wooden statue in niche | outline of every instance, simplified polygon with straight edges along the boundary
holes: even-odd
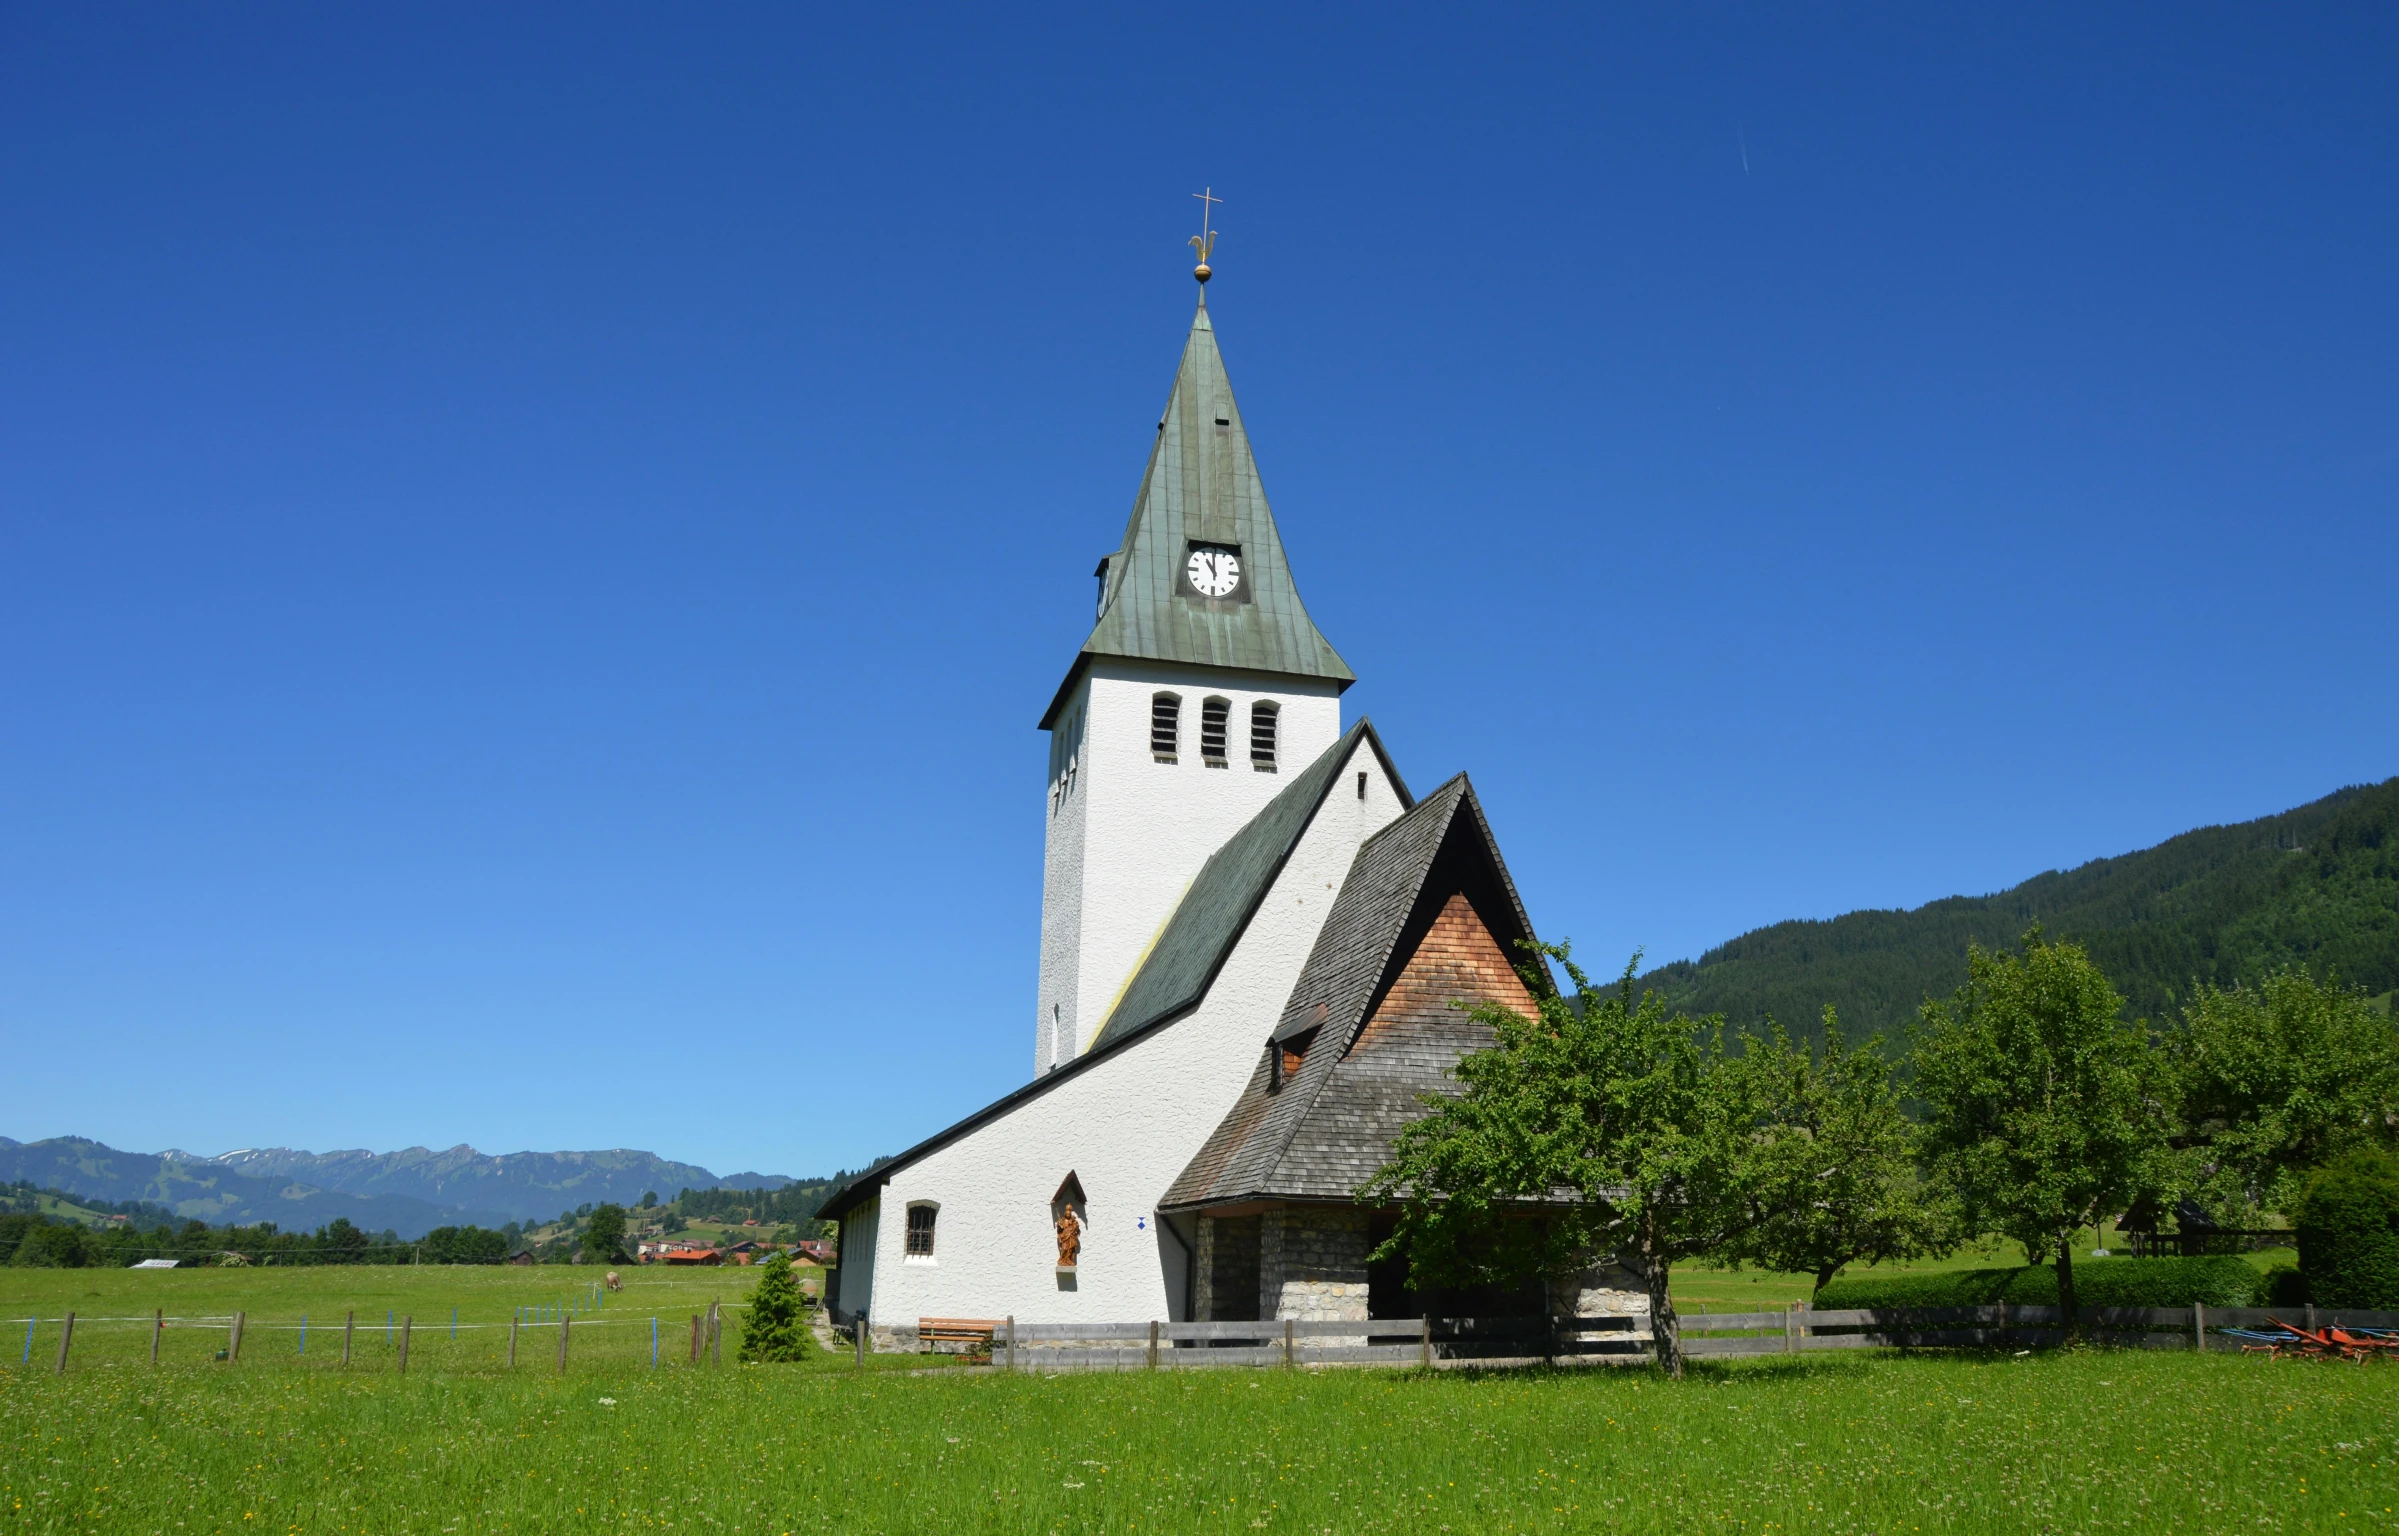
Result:
[[[1057,1244],[1057,1269],[1069,1271],[1077,1268],[1086,1222],[1086,1210],[1083,1191],[1075,1174],[1070,1171],[1052,1199],[1053,1228]]]

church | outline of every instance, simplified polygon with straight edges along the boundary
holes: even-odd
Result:
[[[1047,1323],[1418,1317],[1428,1308],[1400,1264],[1369,1264],[1390,1220],[1353,1200],[1430,1094],[1456,1091],[1447,1069],[1492,1038],[1456,1005],[1493,1000],[1531,1011],[1513,962],[1533,930],[1472,786],[1462,774],[1419,797],[1366,719],[1342,728],[1340,698],[1355,676],[1309,617],[1278,534],[1202,291],[1120,545],[1099,560],[1096,622],[1038,722],[1049,738],[1043,914],[1031,1081],[838,1190],[821,1211],[841,1225],[833,1311],[844,1324],[864,1318],[879,1348],[906,1347],[920,1317]],[[1546,1298],[1553,1311],[1647,1318],[1627,1277],[1596,1272]]]

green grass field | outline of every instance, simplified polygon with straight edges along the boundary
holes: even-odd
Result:
[[[906,1369],[917,1360],[885,1356],[863,1376],[837,1355],[794,1367],[689,1366],[688,1317],[712,1298],[739,1301],[751,1271],[627,1271],[627,1291],[575,1332],[568,1374],[537,1344],[512,1374],[503,1366],[509,1309],[547,1299],[590,1270],[360,1269],[272,1271],[0,1271],[9,1315],[147,1316],[149,1302],[190,1317],[248,1309],[253,1327],[238,1366],[211,1361],[221,1330],[170,1331],[166,1365],[148,1367],[146,1325],[80,1324],[69,1374],[53,1375],[56,1329],[43,1326],[31,1365],[0,1365],[0,1532],[419,1532],[586,1529],[1217,1532],[2361,1530],[2399,1523],[2399,1369],[2098,1350],[2051,1355],[1814,1357],[1701,1367],[1679,1385],[1638,1369],[1494,1374],[1246,1370],[1039,1377]],[[320,1312],[413,1310],[420,1322],[405,1379],[376,1334],[345,1373]],[[647,1365],[650,1316],[681,1326],[660,1368]],[[312,1313],[307,1355],[279,1325],[303,1303]],[[466,1322],[499,1323],[446,1337],[451,1304]]]

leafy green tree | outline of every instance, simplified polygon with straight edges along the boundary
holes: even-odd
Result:
[[[92,1245],[88,1243],[85,1230],[80,1223],[51,1221],[37,1216],[34,1223],[25,1233],[11,1260],[12,1264],[24,1267],[81,1268],[90,1261]]]
[[[623,1207],[614,1203],[604,1203],[593,1209],[583,1236],[584,1251],[595,1262],[608,1263],[624,1260],[623,1242],[627,1221],[627,1214]]]
[[[1424,1098],[1432,1113],[1401,1131],[1392,1160],[1360,1189],[1360,1199],[1400,1207],[1394,1234],[1375,1257],[1406,1257],[1420,1284],[1471,1285],[1567,1278],[1608,1254],[1640,1278],[1648,1294],[1660,1363],[1680,1376],[1679,1328],[1668,1287],[1672,1264],[1723,1248],[1743,1220],[1751,1145],[1745,1077],[1725,1056],[1721,1021],[1670,1016],[1656,994],[1633,995],[1630,964],[1615,988],[1602,992],[1571,962],[1569,945],[1530,945],[1565,969],[1577,989],[1570,1002],[1538,964],[1519,967],[1537,1007],[1532,1019],[1493,1003],[1472,1010],[1498,1037],[1493,1048],[1463,1057],[1455,1070],[1462,1094]]]
[[[2336,1308],[2379,1309],[2399,1307],[2399,1157],[2379,1148],[2359,1146],[2309,1177],[2297,1205],[2302,1269],[2313,1301]]]
[[[1811,1273],[1822,1290],[1846,1264],[1945,1254],[1956,1246],[1954,1222],[1921,1188],[1916,1172],[1917,1130],[1906,1115],[1878,1038],[1851,1048],[1830,1005],[1823,1012],[1820,1048],[1792,1042],[1778,1024],[1762,1039],[1744,1034],[1740,1068],[1748,1077],[1756,1140],[1748,1191],[1749,1215],[1718,1256],[1783,1272]]]
[[[2399,1133],[2399,1028],[2375,1011],[2361,990],[2315,981],[2299,970],[2284,969],[2251,987],[2205,987],[2161,1041],[2174,1070],[2180,1106],[2180,1187],[2238,1225],[2243,1212],[2292,1212],[2307,1171],[2358,1147],[2389,1145]]]
[[[1955,1201],[1967,1230],[2013,1236],[2033,1254],[2055,1253],[2059,1300],[2070,1330],[2080,1327],[2072,1267],[2074,1233],[2161,1186],[2167,1178],[2166,1135],[2170,1122],[2166,1075],[2144,1029],[2118,1021],[2122,1000],[2079,946],[2046,940],[2036,925],[2015,954],[1969,949],[1967,982],[1951,999],[1923,1004],[1915,1054],[1916,1088],[1929,1110],[1925,1141],[1935,1179]]]
[[[639,1201],[639,1208],[645,1211],[655,1208],[659,1202],[659,1197],[655,1191],[646,1191]]]
[[[337,1217],[316,1233],[316,1243],[326,1263],[363,1263],[371,1241],[368,1234],[354,1225],[347,1217]]]
[[[804,1322],[805,1298],[787,1255],[778,1252],[766,1262],[744,1318],[738,1358],[745,1362],[794,1362],[804,1358],[807,1334]]]

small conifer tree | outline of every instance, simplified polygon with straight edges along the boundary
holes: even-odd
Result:
[[[787,1255],[779,1252],[768,1261],[754,1291],[744,1321],[738,1356],[742,1362],[794,1362],[804,1357],[807,1334],[803,1319],[804,1297]]]

